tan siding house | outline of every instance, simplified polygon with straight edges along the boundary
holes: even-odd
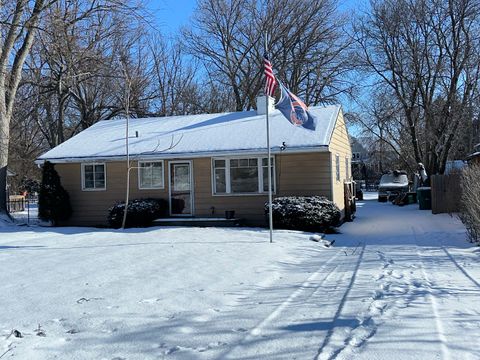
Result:
[[[234,210],[236,218],[244,219],[247,224],[265,225],[264,205],[268,196],[265,139],[265,117],[254,112],[186,116],[180,117],[149,119],[132,119],[129,126],[131,130],[130,152],[132,169],[130,173],[130,199],[153,197],[169,200],[171,216],[196,217],[224,217],[225,211]],[[317,126],[315,131],[294,127],[276,111],[271,114],[271,135],[273,170],[274,197],[293,195],[301,196],[322,195],[334,201],[343,212],[344,206],[344,182],[350,179],[351,147],[340,106],[325,107],[311,108],[311,112],[316,118]],[[106,224],[108,208],[125,198],[127,168],[124,143],[125,119],[100,122],[40,157],[36,162],[51,161],[60,175],[62,184],[69,193],[74,214],[66,225],[92,226]]]

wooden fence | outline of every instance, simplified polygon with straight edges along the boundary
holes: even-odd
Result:
[[[461,174],[451,174],[449,175],[431,175],[432,203],[432,212],[433,214],[458,212],[460,208],[460,200],[462,192],[461,185]]]

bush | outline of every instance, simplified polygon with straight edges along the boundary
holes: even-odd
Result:
[[[42,170],[42,181],[39,192],[38,205],[38,217],[42,220],[52,222],[54,226],[57,226],[59,221],[66,220],[71,216],[72,212],[68,192],[61,186],[60,178],[54,167],[55,166],[48,161],[44,163]]]
[[[272,203],[272,212],[274,227],[281,228],[308,231],[327,231],[332,228],[339,225],[341,213],[339,209],[332,201],[320,196],[311,196],[309,197],[282,197],[274,199]],[[268,213],[268,202],[265,206],[266,215]]]
[[[148,199],[137,199],[129,201],[127,213],[126,227],[145,227],[150,225],[157,218],[168,216],[168,201],[161,199],[156,199],[150,198]],[[125,202],[120,202],[110,208],[108,214],[108,222],[112,228],[120,228],[122,224],[125,206]]]
[[[480,242],[480,164],[471,165],[463,171],[461,184],[462,186],[462,193],[461,200],[460,217],[466,228],[468,236],[471,242]]]

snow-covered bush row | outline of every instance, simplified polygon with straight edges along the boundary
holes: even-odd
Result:
[[[480,242],[480,165],[471,165],[463,171],[462,178],[461,216],[460,217],[466,227],[469,238],[473,242]]]
[[[299,197],[290,196],[292,197],[280,197],[273,200],[272,207],[272,211],[274,226],[280,228],[309,231],[325,231],[339,225],[340,219],[340,210],[333,202],[321,196]],[[266,213],[268,214],[268,202],[265,206]]]
[[[163,199],[157,199],[150,198],[146,199],[137,199],[129,201],[127,213],[126,227],[140,227],[149,226],[155,219],[167,216],[168,214],[168,202]],[[108,222],[112,228],[117,228],[121,227],[123,219],[125,204],[125,202],[120,202],[110,208],[108,214]]]

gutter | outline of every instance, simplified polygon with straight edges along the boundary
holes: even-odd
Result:
[[[257,148],[259,149],[245,149],[214,151],[209,151],[190,153],[149,153],[131,154],[129,159],[136,160],[161,159],[186,159],[210,157],[230,156],[235,155],[262,155],[266,153],[268,149]],[[126,161],[126,155],[112,155],[110,156],[96,156],[74,157],[48,158],[40,158],[35,160],[35,164],[40,165],[47,161],[54,163],[69,163],[115,161]],[[328,145],[319,145],[315,146],[302,146],[289,148],[289,146],[283,150],[278,147],[270,149],[272,154],[289,154],[306,153],[329,152]]]

